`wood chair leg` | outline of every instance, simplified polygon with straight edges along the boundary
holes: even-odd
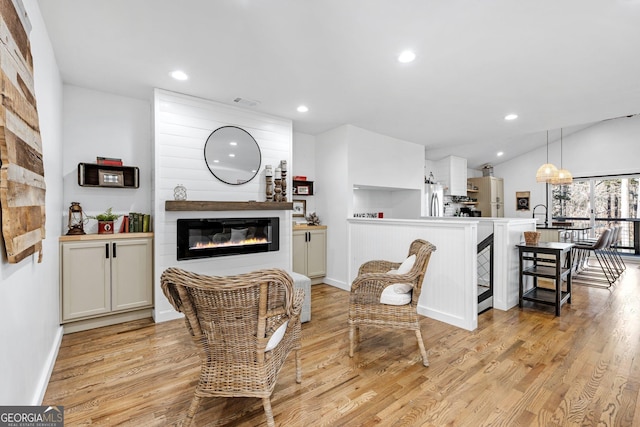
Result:
[[[415,331],[415,332],[420,350],[422,357],[424,366],[427,367],[429,366],[429,362],[428,360],[426,351],[421,333],[419,329]]]
[[[355,325],[351,324],[349,328],[349,343],[350,341],[349,348],[349,356],[353,358],[354,350],[354,345]]]
[[[302,368],[301,363],[300,350],[295,350],[296,368],[296,381],[298,384],[301,383],[302,375]]]
[[[185,419],[183,422],[183,427],[187,427],[191,425],[195,416],[196,413],[199,407],[201,399],[202,398],[196,395],[192,400]]]
[[[267,421],[267,426],[270,427],[275,427],[275,424],[272,410],[270,401],[270,397],[264,397],[263,400],[263,404]]]

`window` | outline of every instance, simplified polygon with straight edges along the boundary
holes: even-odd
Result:
[[[588,226],[597,229],[618,223],[623,226],[622,246],[633,247],[634,224],[638,224],[627,220],[640,218],[640,201],[638,196],[640,183],[640,175],[625,175],[574,179],[573,184],[552,186],[552,218],[571,220],[575,225]]]

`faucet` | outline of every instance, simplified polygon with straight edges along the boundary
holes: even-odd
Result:
[[[544,220],[545,229],[548,225],[548,213],[547,206],[544,204],[538,204],[533,208],[533,212],[532,216],[535,220],[536,214],[535,212],[537,207],[543,207],[545,211],[545,222]]]

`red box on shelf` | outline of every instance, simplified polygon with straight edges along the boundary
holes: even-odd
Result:
[[[307,177],[305,176],[293,176],[292,180],[306,181],[307,179]]]

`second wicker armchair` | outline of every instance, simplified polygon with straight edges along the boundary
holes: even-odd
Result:
[[[350,345],[349,354],[353,358],[355,345],[359,338],[359,327],[364,326],[383,328],[414,330],[425,367],[429,364],[420,329],[417,311],[417,306],[422,284],[431,255],[436,249],[434,245],[426,241],[418,239],[411,243],[407,261],[412,261],[415,254],[415,259],[412,265],[405,263],[385,261],[380,260],[367,262],[360,267],[358,275],[352,284],[351,289],[348,320]],[[393,286],[399,286],[403,292],[394,291]],[[403,271],[403,267],[408,267],[409,271]]]

